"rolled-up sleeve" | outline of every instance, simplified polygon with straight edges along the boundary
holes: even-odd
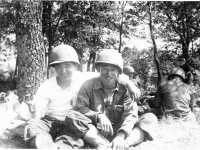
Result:
[[[133,128],[136,121],[138,121],[138,107],[136,102],[132,101],[132,100],[128,94],[127,94],[124,101],[124,111],[122,117],[122,123],[121,127],[118,131],[118,132],[122,130],[126,133],[126,136],[129,135]]]

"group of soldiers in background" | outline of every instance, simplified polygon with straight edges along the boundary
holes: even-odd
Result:
[[[137,88],[141,89],[141,84],[134,78],[138,75],[131,66],[123,66],[123,62],[120,54],[116,53],[112,50],[100,53],[95,64],[96,69],[100,72],[100,76],[92,75],[95,79],[87,81],[88,85],[85,83],[81,88],[81,83],[86,80],[81,81],[80,76],[84,77],[84,73],[77,72],[77,66],[79,63],[78,57],[74,49],[68,45],[60,45],[53,50],[51,56],[51,66],[55,68],[58,76],[53,78],[42,84],[37,93],[33,102],[26,102],[30,112],[37,120],[30,120],[27,124],[26,129],[25,140],[30,148],[66,148],[66,142],[75,144],[73,145],[67,145],[67,148],[81,148],[83,141],[87,142],[97,148],[103,145],[114,147],[114,149],[124,149],[126,145],[136,145],[146,140],[153,140],[153,130],[156,126],[158,118],[171,116],[176,119],[181,119],[185,121],[192,121],[199,122],[199,103],[198,99],[199,95],[199,81],[196,75],[193,79],[191,74],[186,72],[180,67],[175,67],[171,69],[166,81],[162,82],[155,92],[139,98],[135,97],[132,105],[127,92],[121,83],[117,79],[111,84],[117,86],[109,90],[110,86],[107,81],[113,79],[123,73],[127,75]],[[10,68],[8,64],[0,64],[0,77],[1,107],[7,108],[1,104],[11,103],[15,103],[19,106],[16,101],[18,98],[16,88],[16,82],[15,71]],[[70,104],[72,99],[75,98],[79,88],[73,88],[74,83],[79,85],[80,89],[77,100],[77,108],[78,112],[71,111],[71,108],[66,108],[66,110],[60,111],[61,104],[69,106],[69,104],[61,100],[68,94]],[[95,95],[95,91],[87,89],[92,87],[100,90],[101,96],[97,94],[96,99],[102,99],[99,97],[106,97],[103,103],[109,103],[108,108],[104,108],[109,112],[95,113],[102,111],[99,107],[105,104],[99,105],[99,102],[90,102],[91,95]],[[51,133],[55,125],[64,133],[57,137],[57,133]],[[101,124],[107,119],[111,122],[109,130]],[[116,117],[113,121],[114,114],[118,114],[117,119],[121,120],[119,116],[120,114],[123,120],[128,120],[128,122],[116,122]],[[40,111],[39,118],[34,110],[37,106]],[[60,117],[61,113],[65,113],[66,119]],[[123,97],[125,95],[127,99],[118,99],[117,97]],[[0,114],[2,117],[4,109],[0,109]],[[134,103],[137,104],[137,109],[133,109]],[[125,143],[120,143],[121,139],[125,139]],[[101,88],[103,88],[105,93],[101,93]],[[131,112],[137,110],[137,115]],[[113,101],[120,104],[113,105]],[[45,138],[47,142],[40,142]],[[145,120],[149,124],[143,122],[140,120]],[[68,90],[60,91],[60,88]],[[70,128],[63,130],[66,126]],[[105,75],[109,72],[112,75]],[[127,107],[125,103],[130,103]],[[65,133],[70,136],[64,136]],[[46,136],[37,136],[42,134]],[[101,126],[96,125],[98,122]],[[114,53],[117,57],[113,57]],[[122,126],[114,126],[114,124]],[[135,126],[129,128],[130,125]],[[132,139],[136,139],[134,143]],[[99,80],[102,84],[99,85]],[[62,73],[64,69],[66,72]],[[109,145],[111,141],[113,144]],[[55,98],[56,95],[59,99]],[[116,61],[114,58],[118,58]],[[112,106],[118,106],[115,108]],[[106,113],[112,113],[109,115]],[[134,133],[132,137],[131,133]],[[57,146],[54,142],[57,142]],[[77,81],[79,78],[80,82]]]
[[[139,109],[138,113],[141,114],[148,112],[153,112],[160,120],[162,117],[166,117],[170,116],[176,119],[190,120],[195,121],[199,123],[200,115],[199,117],[200,98],[199,79],[198,75],[195,71],[194,69],[184,71],[185,67],[183,66],[179,66],[181,67],[175,67],[171,69],[165,81],[164,81],[160,84],[155,92],[156,93],[149,93],[149,95],[143,95],[138,102]],[[136,73],[133,68],[134,67],[129,66],[125,66],[124,69],[124,73],[128,75],[133,81],[134,82],[136,82],[133,77]],[[134,84],[140,87],[138,83]]]

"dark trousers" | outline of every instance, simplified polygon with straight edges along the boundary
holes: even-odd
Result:
[[[88,132],[90,123],[91,124],[93,124],[91,120],[82,114],[76,111],[71,111],[66,117],[65,122],[66,126],[69,126],[79,137],[83,138],[86,133]],[[139,120],[135,123],[134,127],[137,127],[144,131],[145,135],[145,140],[154,140],[156,131],[158,124],[158,120],[156,116],[152,113],[147,113],[141,116],[140,116]],[[114,134],[113,136],[109,136],[108,135],[107,140],[112,141],[115,137],[119,128],[121,127],[121,124],[116,124],[114,125],[113,126]],[[98,130],[98,124],[97,124],[93,126],[96,126]]]
[[[44,143],[53,142],[60,148],[63,149],[75,149],[82,148],[84,145],[84,143],[82,139],[75,135],[73,131],[67,126],[65,126],[64,121],[60,121],[48,116],[46,116],[42,119],[35,119],[28,121],[26,126],[25,129],[24,139],[26,142],[28,147],[31,148],[37,148],[37,147],[34,143],[36,136],[36,135],[41,134],[46,136],[47,138],[44,139]]]

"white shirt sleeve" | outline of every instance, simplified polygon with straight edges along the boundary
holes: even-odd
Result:
[[[45,116],[46,112],[48,107],[49,101],[48,97],[46,95],[47,91],[45,91],[49,88],[45,88],[45,86],[43,83],[39,88],[36,94],[35,95],[33,100],[35,104],[36,112],[36,118],[41,118]]]
[[[129,77],[128,76],[124,74],[120,74],[118,78],[118,82],[123,85],[126,86],[129,80]]]

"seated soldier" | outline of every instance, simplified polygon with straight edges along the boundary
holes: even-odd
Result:
[[[27,122],[25,130],[24,138],[29,148],[43,148],[47,149],[56,148],[63,148],[67,149],[76,148],[83,148],[83,141],[74,134],[69,128],[71,126],[65,126],[64,121],[66,116],[73,107],[75,105],[77,93],[79,89],[82,84],[86,79],[90,79],[90,76],[99,76],[99,74],[85,72],[81,72],[77,71],[77,67],[79,64],[78,56],[74,48],[69,45],[57,45],[52,51],[50,57],[50,66],[55,68],[57,75],[53,77],[42,83],[32,101],[26,101],[25,103],[27,104],[31,114],[23,117],[27,120],[33,118]],[[24,115],[23,111],[19,111],[21,116]],[[26,107],[20,107],[24,109],[19,110],[24,110]]]
[[[138,115],[140,116],[144,114],[145,113],[150,112],[150,107],[148,103],[148,99],[145,97],[144,96],[141,100],[141,98],[137,100],[135,101],[137,101],[138,109]],[[128,65],[127,65],[123,67],[123,73],[127,75],[128,77],[129,75],[129,79],[139,88],[140,86],[139,81],[138,83],[135,79],[134,81],[135,73],[135,71],[133,67]]]
[[[0,125],[0,129],[4,130],[7,126],[17,115],[17,110],[19,106],[18,96],[15,94],[17,94],[16,85],[16,81],[15,72],[11,65],[8,63],[1,63],[0,66],[0,120],[3,120]]]
[[[156,129],[158,124],[157,119],[155,115],[151,113],[147,113],[142,116],[138,119],[138,108],[136,102],[131,99],[128,93],[126,87],[116,81],[118,77],[122,72],[123,62],[122,56],[115,50],[104,50],[99,54],[95,63],[95,67],[100,73],[100,77],[94,78],[87,81],[83,84],[78,94],[76,106],[76,111],[71,111],[67,116],[65,122],[66,126],[70,126],[74,132],[86,142],[92,145],[97,148],[107,149],[105,148],[121,149],[128,148],[133,145],[137,145],[145,140],[154,140],[154,129]]]
[[[140,83],[135,80],[136,73],[133,67],[129,65],[127,65],[123,67],[123,73],[127,75],[132,82],[134,82],[134,84],[138,87],[140,87]]]
[[[195,115],[192,111],[193,111],[194,101],[194,96],[193,91],[190,85],[184,83],[185,76],[185,72],[181,68],[177,67],[173,67],[175,68],[172,68],[168,77],[168,80],[162,83],[161,84],[157,89],[155,98],[153,102],[155,107],[159,110],[157,114],[158,118],[162,118],[164,116],[166,117],[170,115],[171,116],[175,118],[181,118],[184,120],[196,120],[196,116]]]

